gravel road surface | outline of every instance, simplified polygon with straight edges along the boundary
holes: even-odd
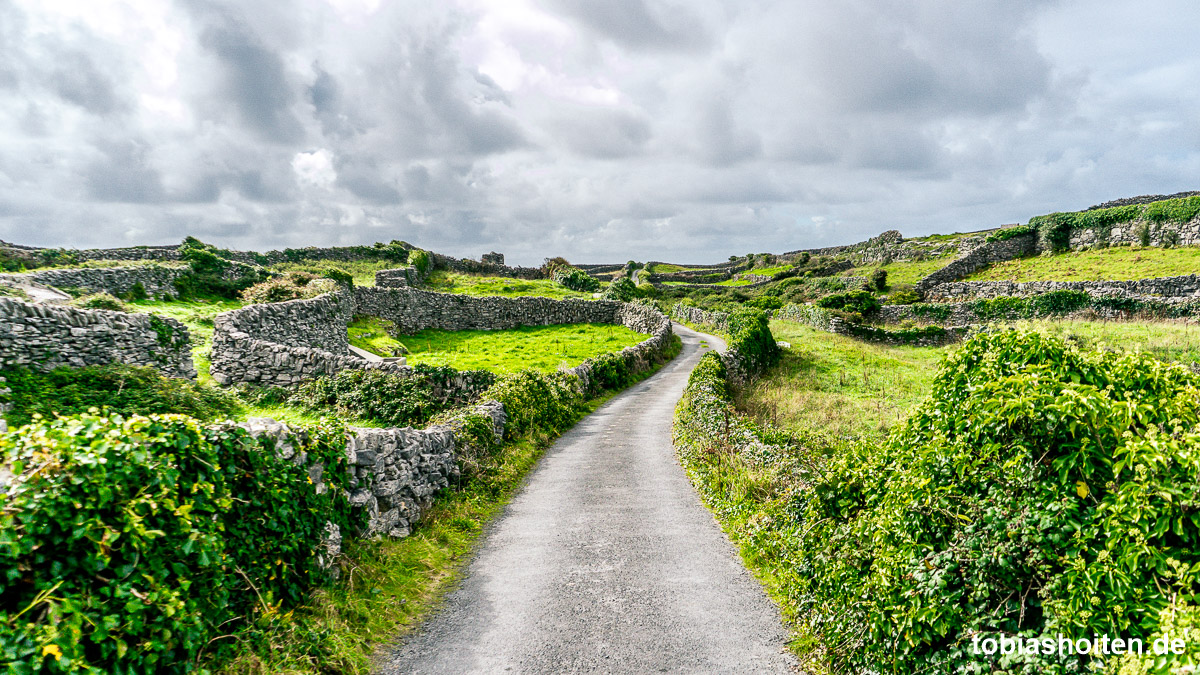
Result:
[[[675,458],[671,442],[672,413],[692,368],[708,346],[724,348],[718,339],[675,326],[685,345],[682,354],[651,378],[618,395],[563,436],[547,452],[521,492],[489,529],[459,586],[422,628],[397,646],[382,665],[385,673],[425,674],[602,672],[607,673],[791,673],[794,660],[783,650],[786,636],[777,610],[740,561],[727,538],[702,504]]]

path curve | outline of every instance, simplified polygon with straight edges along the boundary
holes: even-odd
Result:
[[[655,375],[615,397],[560,438],[545,454],[524,488],[489,529],[457,590],[447,596],[445,606],[387,656],[383,672],[413,674],[612,672],[645,673],[785,673],[794,669],[777,609],[743,565],[730,542],[701,502],[675,457],[671,442],[672,413],[689,375],[706,346],[724,348],[721,340],[675,325],[684,345],[682,353]]]

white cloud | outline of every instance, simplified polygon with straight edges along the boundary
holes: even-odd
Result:
[[[297,177],[301,182],[324,188],[331,187],[338,177],[333,165],[333,157],[328,150],[323,148],[310,152],[298,152],[292,159],[291,166]]]

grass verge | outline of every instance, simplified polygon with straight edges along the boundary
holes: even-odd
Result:
[[[245,654],[218,671],[222,675],[250,675],[312,673],[357,675],[372,672],[372,660],[378,649],[403,636],[432,611],[461,576],[474,546],[491,521],[520,489],[526,476],[558,434],[538,433],[506,444],[502,450],[483,459],[476,479],[459,491],[443,494],[415,527],[410,537],[398,540],[368,541],[347,540],[341,565],[343,580],[334,588],[316,593],[308,605],[246,640]],[[617,394],[610,390],[582,405],[568,428]],[[633,378],[631,384],[649,378],[661,365]],[[669,359],[678,354],[681,344],[676,337]]]
[[[213,320],[216,314],[241,307],[245,304],[236,300],[212,300],[179,301],[143,300],[126,303],[128,310],[135,312],[152,314],[177,319],[188,328],[192,345],[192,358],[198,374],[198,381],[203,384],[211,383],[211,377],[209,371],[211,363],[210,357],[213,331]]]

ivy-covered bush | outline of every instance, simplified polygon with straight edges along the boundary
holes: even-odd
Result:
[[[629,302],[638,297],[638,289],[628,277],[622,277],[615,280],[606,288],[602,297],[606,300],[614,300],[624,302]]]
[[[1147,638],[1159,630],[1159,618],[1175,598],[1193,598],[1200,590],[1200,519],[1196,515],[1195,486],[1200,479],[1200,399],[1197,375],[1142,355],[1081,351],[1061,340],[1032,332],[1009,331],[978,335],[947,359],[935,379],[931,397],[880,446],[863,442],[834,455],[810,489],[793,502],[799,618],[835,672],[993,672],[1054,674],[1086,672],[1089,657],[1035,654],[988,657],[971,651],[974,637],[1089,638],[1102,635]]]
[[[509,416],[505,430],[505,436],[510,439],[550,433],[555,434],[565,429],[575,420],[583,401],[577,378],[560,372],[546,374],[532,369],[516,373],[504,375],[481,396],[481,400],[493,400],[501,402]]]
[[[883,292],[887,287],[887,271],[882,268],[877,268],[871,272],[868,281],[868,287],[876,291]]]
[[[595,292],[599,290],[600,286],[599,280],[576,268],[571,267],[559,266],[553,271],[553,280],[557,283],[571,290],[582,292]]]
[[[781,353],[769,326],[769,316],[764,310],[743,308],[730,314],[728,318],[728,329],[727,352],[736,353],[742,364],[750,375],[759,375],[779,360]]]
[[[408,252],[407,260],[419,273],[424,274],[428,273],[431,269],[433,264],[432,258],[428,252],[420,249],[414,249]]]
[[[864,290],[854,290],[841,293],[837,293],[826,296],[815,303],[818,307],[856,313],[867,316],[877,311],[880,305],[879,301],[871,292]]]
[[[1038,232],[1037,227],[1032,221],[1028,224],[1003,228],[996,232],[986,237],[985,242],[990,243],[1004,241],[1021,236]]]
[[[306,465],[279,458],[271,441],[257,440],[238,427],[204,428],[184,416],[131,417],[87,415],[40,422],[0,437],[4,464],[10,471],[0,508],[0,668],[12,673],[194,673],[200,653],[211,655],[230,650],[234,642],[214,640],[262,617],[282,614],[331,577],[315,556],[328,522],[354,529],[344,491],[349,485],[344,431],[330,426],[294,440],[294,453],[304,453]],[[321,466],[314,482],[308,467]]]
[[[152,367],[112,364],[73,368],[63,366],[47,372],[15,366],[0,369],[0,375],[6,379],[10,393],[0,395],[0,402],[11,404],[11,410],[4,416],[11,425],[28,424],[36,414],[48,418],[82,413],[94,407],[124,414],[179,413],[205,420],[216,419],[235,414],[240,407],[236,398],[221,389],[202,386],[190,380],[166,377]]]
[[[374,420],[386,426],[420,426],[444,410],[470,402],[495,381],[495,375],[487,371],[458,371],[448,367],[417,364],[411,377],[378,370],[344,370],[330,376],[323,376],[302,384],[288,399],[290,403],[304,407],[316,413],[332,411],[342,416]],[[461,392],[457,398],[441,400],[433,395],[435,390],[443,391],[452,388]],[[474,383],[474,392],[460,384],[467,381]]]

